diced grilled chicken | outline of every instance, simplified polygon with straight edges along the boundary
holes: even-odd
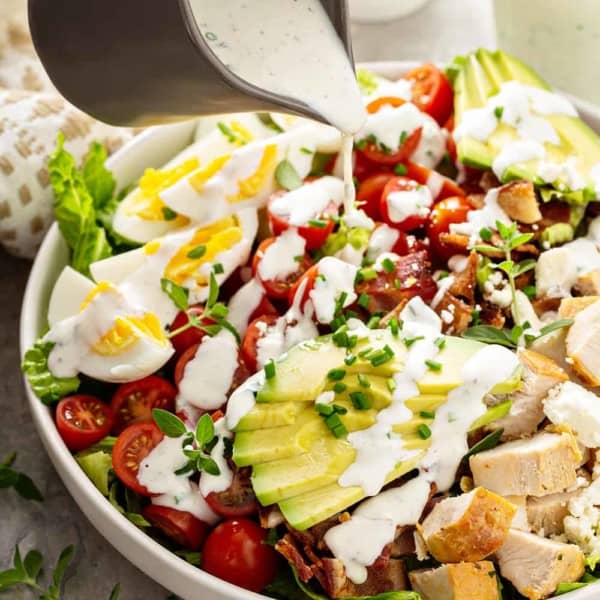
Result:
[[[511,495],[504,498],[516,507],[516,512],[511,524],[511,528],[529,532],[531,528],[528,518],[527,509],[527,496],[513,496]]]
[[[503,185],[498,190],[498,203],[510,219],[525,224],[532,224],[542,219],[542,214],[540,211],[533,183],[526,181],[516,181]]]
[[[413,589],[419,593],[423,600],[499,600],[499,593],[495,570],[492,562],[486,561],[471,563],[445,564],[437,568],[417,570],[410,572],[409,576]]]
[[[566,353],[572,364],[573,369],[584,382],[592,386],[600,386],[600,302],[595,302],[574,316],[573,324],[568,331],[566,338]]]
[[[503,543],[517,508],[502,497],[480,487],[468,493],[459,496],[447,498],[436,505],[419,528],[430,554],[438,561],[452,563],[465,561],[474,562],[484,559],[500,547]]]
[[[595,269],[579,276],[575,285],[575,287],[582,296],[600,296],[600,269]]]
[[[475,484],[486,488],[504,496],[514,495],[543,496],[563,491],[576,483],[576,470],[581,458],[575,437],[569,433],[553,433],[541,432],[531,438],[516,440],[500,445],[493,449],[478,453],[470,457],[469,461]]]
[[[579,493],[577,489],[576,491],[564,492],[553,494],[539,498],[531,497],[527,499],[527,517],[533,531],[543,536],[558,535],[564,533],[564,518],[569,514],[568,505],[569,500]]]
[[[588,295],[589,296],[577,297],[571,297],[562,299],[559,308],[559,318],[569,319],[573,319],[581,312],[599,300],[600,300],[600,296],[596,296]]]
[[[522,350],[519,354],[519,359],[523,367],[522,384],[521,389],[511,395],[512,404],[509,414],[493,423],[493,429],[503,428],[502,440],[510,440],[534,433],[544,418],[544,413],[542,401],[553,386],[568,379],[567,373],[553,360],[531,350]]]
[[[511,530],[504,545],[496,552],[499,568],[502,576],[511,581],[517,590],[529,600],[542,600],[555,592],[559,583],[568,583],[577,581],[584,573],[584,555],[577,546],[553,541],[536,535],[516,530]]]

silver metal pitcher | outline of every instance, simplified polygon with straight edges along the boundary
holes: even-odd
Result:
[[[100,120],[114,125],[135,126],[165,123],[207,114],[254,111],[286,111],[323,121],[323,117],[301,102],[264,91],[250,85],[226,68],[215,56],[202,36],[193,16],[189,0],[55,0],[29,0],[29,21],[35,47],[54,85],[71,103]],[[320,0],[346,48],[352,62],[352,54],[347,15],[346,0]]]

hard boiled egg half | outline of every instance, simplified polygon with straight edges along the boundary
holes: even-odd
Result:
[[[275,135],[275,131],[264,124],[256,114],[245,114],[223,115],[216,117],[207,117],[199,121],[195,142],[161,169],[147,169],[141,178],[138,186],[122,200],[115,213],[113,221],[113,228],[118,235],[137,243],[146,243],[169,232],[190,225],[188,216],[178,214],[164,204],[160,197],[161,193],[194,172],[218,170],[228,156],[239,147]]]
[[[48,317],[51,328],[44,339],[55,344],[49,356],[48,366],[52,374],[58,377],[72,377],[80,373],[102,381],[117,383],[132,381],[154,373],[168,361],[174,351],[157,316],[131,303],[117,287],[108,282],[94,283],[71,268],[66,267],[57,281],[51,296]]]
[[[162,280],[166,279],[188,290],[190,304],[203,303],[208,295],[211,272],[219,285],[226,280],[237,267],[247,263],[258,227],[257,213],[255,209],[246,209],[234,215],[229,215],[203,227],[190,227],[167,235],[149,243],[141,248],[94,263],[90,268],[95,281],[108,281],[118,286],[131,302],[156,315],[163,326],[171,323],[178,311],[170,297],[163,291]]]

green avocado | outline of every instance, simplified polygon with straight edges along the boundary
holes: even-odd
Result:
[[[257,393],[257,404],[237,425],[232,459],[239,467],[251,466],[254,491],[262,505],[278,504],[289,523],[298,530],[305,529],[361,500],[365,496],[361,487],[342,488],[336,481],[353,462],[357,454],[345,435],[336,438],[314,406],[322,392],[334,392],[333,402],[330,393],[323,397],[341,410],[341,420],[348,433],[368,428],[376,422],[377,413],[392,403],[393,374],[402,371],[407,352],[405,343],[386,329],[370,331],[351,351],[356,357],[349,366],[344,361],[348,351],[334,344],[330,335],[297,345],[276,363],[274,376],[266,381],[263,389]],[[399,464],[387,477],[391,482],[415,467],[431,442],[421,431],[429,424],[436,409],[446,401],[448,392],[460,385],[462,368],[465,362],[484,346],[480,342],[446,336],[444,346],[435,359],[441,368],[430,370],[418,383],[419,395],[406,401],[405,405],[413,414],[413,418],[394,426],[394,432],[402,436],[408,449],[417,450],[416,456]],[[502,416],[511,407],[509,402],[490,409],[475,425],[480,427]],[[505,394],[518,389],[521,374],[517,372],[510,380],[496,387],[494,393]],[[382,364],[371,359],[385,346],[394,353]],[[368,406],[356,406],[354,400],[359,391]]]
[[[498,93],[502,84],[508,81],[517,81],[525,85],[547,90],[551,89],[529,66],[512,56],[500,50],[493,52],[479,48],[476,52],[454,61],[455,123],[459,127],[465,111],[484,107],[490,97]],[[539,115],[551,123],[560,138],[560,145],[545,144],[547,161],[563,163],[570,158],[574,158],[580,172],[589,181],[583,195],[586,202],[595,198],[594,186],[589,176],[590,168],[600,163],[600,137],[579,118],[565,115]],[[485,143],[465,135],[460,139],[457,146],[459,160],[469,166],[481,169],[491,169],[494,160],[506,144],[518,140],[516,129],[504,123],[500,123]],[[538,175],[539,160],[535,159],[510,166],[503,175],[503,182],[525,178],[539,185],[545,184]],[[549,186],[564,193],[564,198],[570,202],[569,189],[566,183],[559,179]]]

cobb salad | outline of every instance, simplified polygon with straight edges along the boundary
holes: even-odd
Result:
[[[115,509],[184,559],[222,579],[274,598],[369,598],[404,600],[548,598],[595,582],[600,554],[598,473],[600,360],[595,333],[600,326],[600,138],[579,119],[573,106],[520,61],[501,51],[480,50],[456,59],[445,72],[427,63],[395,82],[365,70],[357,73],[369,118],[355,138],[353,160],[357,205],[345,212],[340,132],[323,124],[280,114],[239,114],[200,119],[194,143],[161,169],[148,169],[131,188],[118,191],[101,146],[94,144],[81,168],[60,144],[48,164],[59,228],[71,252],[71,263],[57,279],[48,307],[48,330],[24,356],[23,368],[33,392],[54,411],[57,430],[83,470]]]

